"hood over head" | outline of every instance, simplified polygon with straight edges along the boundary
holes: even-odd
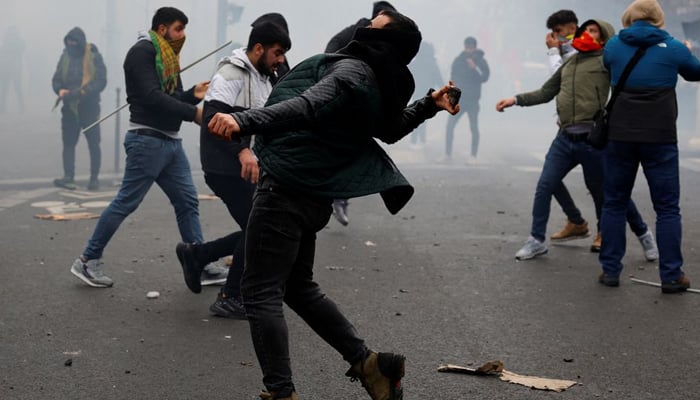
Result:
[[[393,5],[392,5],[387,1],[378,1],[373,4],[373,10],[371,19],[373,19],[382,11],[386,10],[397,11]]]
[[[598,19],[589,19],[580,25],[575,34],[575,37],[580,37],[585,30],[588,25],[592,24],[596,24],[599,28],[601,33],[600,42],[604,43],[611,39],[615,34],[615,29],[611,24],[606,21]]]
[[[75,57],[83,55],[85,50],[86,42],[86,37],[84,32],[80,27],[75,27],[68,32],[64,38],[64,43],[66,50],[70,55]],[[72,40],[78,43],[77,44],[71,45],[68,44],[68,40]]]

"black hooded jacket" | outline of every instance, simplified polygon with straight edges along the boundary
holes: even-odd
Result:
[[[454,82],[456,86],[462,89],[461,104],[470,104],[477,103],[481,96],[481,85],[489,79],[490,72],[488,64],[484,57],[484,51],[477,49],[471,52],[464,51],[453,61],[451,71],[451,78]],[[471,68],[467,60],[471,59],[475,64],[477,68]]]
[[[368,27],[372,19],[376,17],[382,10],[388,10],[397,11],[389,2],[383,1],[378,1],[373,4],[373,10],[371,18],[361,18],[356,23],[345,28],[331,38],[325,49],[324,53],[334,53],[347,45],[353,39],[355,32],[358,28],[364,28]]]
[[[63,100],[79,99],[79,104],[90,104],[99,103],[100,99],[100,92],[103,91],[107,83],[106,74],[106,69],[102,57],[97,48],[94,44],[90,44],[95,71],[93,79],[81,88],[81,84],[83,79],[83,61],[87,42],[85,34],[79,27],[74,27],[64,38],[65,48],[62,55],[59,59],[57,67],[52,79],[52,88],[57,95],[60,89],[67,89],[72,91]],[[63,71],[64,57],[68,57],[68,67],[67,71]],[[77,46],[69,46],[67,42],[70,39],[77,42]]]
[[[398,141],[426,119],[435,115],[438,109],[431,97],[427,96],[407,107],[413,91],[413,80],[406,66],[416,54],[421,40],[419,33],[409,34],[381,29],[359,29],[351,43],[336,54],[321,54],[301,62],[273,90],[265,107],[234,113],[244,135],[257,134],[254,149],[265,172],[291,191],[329,199],[356,197],[380,192],[389,211],[396,214],[407,202],[413,193],[413,189],[374,138],[390,143]]]

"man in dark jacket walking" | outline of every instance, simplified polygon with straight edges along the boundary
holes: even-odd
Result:
[[[418,50],[421,36],[414,22],[398,13],[386,11],[373,19],[368,28],[357,28],[353,41],[339,53],[318,55],[301,62],[273,90],[265,108],[229,114],[217,113],[208,125],[211,132],[227,137],[256,134],[254,149],[263,169],[254,199],[246,239],[246,262],[242,285],[242,292],[253,341],[267,391],[260,396],[264,399],[296,399],[289,356],[288,330],[283,313],[283,302],[296,312],[350,364],[349,377],[359,379],[373,400],[402,399],[401,379],[404,373],[404,356],[370,351],[351,324],[312,278],[316,234],[329,222],[332,198],[345,198],[380,193],[389,211],[396,214],[413,195],[413,189],[375,139],[393,143],[407,135],[418,125],[442,109],[455,113],[460,107],[450,105],[446,86],[407,107],[414,90],[413,80],[407,66]]]
[[[61,124],[62,132],[63,149],[62,153],[64,176],[53,181],[56,186],[72,190],[77,189],[74,179],[75,173],[75,150],[80,134],[81,129],[91,124],[99,119],[100,111],[100,94],[106,86],[106,70],[102,57],[94,44],[87,43],[85,34],[81,28],[75,26],[64,38],[65,50],[60,58],[52,80],[53,89],[63,103]],[[101,163],[100,136],[100,129],[99,125],[85,132],[90,156],[90,179],[88,185],[88,190],[95,190],[99,188],[98,176]]]
[[[130,128],[125,137],[124,144],[127,158],[122,183],[116,196],[102,214],[92,235],[80,257],[73,264],[70,271],[89,286],[102,288],[113,286],[113,280],[104,274],[101,258],[106,246],[125,218],[136,210],[154,183],[161,187],[174,207],[179,231],[183,242],[200,244],[203,240],[199,218],[197,193],[193,182],[189,164],[178,132],[182,121],[193,121],[199,124],[202,118],[202,109],[195,106],[203,99],[209,82],[200,83],[184,92],[180,76],[179,53],[185,41],[185,29],[188,19],[182,11],[171,7],[164,7],[157,10],[153,18],[151,30],[134,44],[127,54],[124,63],[127,99],[130,111]]]
[[[451,160],[455,126],[465,111],[469,115],[470,127],[472,136],[469,162],[472,163],[476,161],[480,137],[478,122],[479,102],[481,95],[481,85],[489,80],[490,70],[488,64],[485,59],[483,50],[477,48],[477,40],[473,37],[467,37],[464,42],[464,51],[453,61],[451,71],[451,79],[462,91],[461,105],[463,111],[452,118],[448,118],[446,134],[445,161]]]

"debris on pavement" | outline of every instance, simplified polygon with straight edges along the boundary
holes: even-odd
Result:
[[[61,221],[86,220],[89,219],[95,219],[101,216],[98,214],[86,212],[82,212],[80,213],[52,214],[36,214],[35,218],[42,220]]]
[[[373,242],[368,240],[368,241],[364,242],[365,246],[370,247],[375,247],[377,246],[376,243]]]
[[[568,380],[552,379],[533,376],[527,376],[518,374],[505,370],[502,362],[498,360],[494,361],[490,361],[480,367],[475,369],[451,364],[443,365],[438,368],[438,372],[449,372],[481,376],[496,376],[502,381],[525,386],[534,389],[558,392],[561,392],[579,383],[577,382]]]
[[[147,299],[155,299],[159,298],[160,294],[158,291],[148,291],[146,295]]]

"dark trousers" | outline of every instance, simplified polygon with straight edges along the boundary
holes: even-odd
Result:
[[[369,351],[353,326],[344,316],[333,301],[328,298],[313,279],[313,269],[316,235],[327,223],[331,214],[331,199],[315,199],[284,191],[268,176],[263,176],[255,193],[246,236],[246,261],[242,284],[243,301],[250,326],[253,344],[263,373],[263,381],[268,391],[285,391],[293,388],[288,339],[288,331],[283,312],[283,301],[293,310],[324,340],[340,353],[346,361],[353,364],[363,359]]]
[[[588,189],[594,201],[597,220],[600,222],[603,204],[603,185],[604,173],[602,152],[593,148],[584,141],[573,141],[564,134],[560,132],[553,141],[547,154],[540,177],[537,184],[532,214],[533,218],[531,230],[531,236],[541,241],[545,241],[545,234],[550,212],[551,199],[554,192],[558,187],[565,176],[578,165],[582,166],[585,185]],[[632,229],[638,236],[644,234],[648,229],[632,200],[628,199],[625,215]]]
[[[233,176],[205,173],[205,181],[215,194],[223,201],[232,217],[239,226],[240,230],[218,239],[204,243],[198,246],[197,255],[204,265],[223,257],[233,255],[233,263],[230,269],[224,291],[227,297],[240,297],[240,282],[243,271],[245,243],[244,239],[250,213],[255,185],[243,179],[239,176]]]
[[[659,272],[662,283],[678,280],[683,274],[682,270],[683,260],[681,249],[682,231],[679,202],[680,194],[678,149],[677,144],[630,143],[626,142],[610,141],[604,152],[606,173],[604,186],[605,196],[601,226],[603,240],[599,259],[605,273],[612,276],[619,276],[623,267],[622,262],[626,249],[625,225],[624,223],[628,204],[640,163],[646,177],[656,216],[656,232],[659,254]]]
[[[97,104],[80,105],[77,113],[69,107],[65,106],[62,109],[62,118],[61,123],[62,133],[63,149],[62,153],[64,176],[72,179],[75,175],[75,153],[81,130],[83,128],[93,123],[99,119],[100,111],[100,106]],[[101,164],[100,133],[100,126],[98,125],[85,132],[85,137],[87,141],[90,157],[90,179],[97,179]]]
[[[471,154],[474,158],[477,156],[479,144],[480,136],[478,121],[479,107],[478,101],[474,103],[466,103],[461,106],[461,111],[456,115],[449,117],[448,119],[446,131],[446,142],[445,153],[448,157],[452,155],[452,151],[454,134],[454,130],[460,118],[464,113],[468,114],[472,138],[471,143]]]

